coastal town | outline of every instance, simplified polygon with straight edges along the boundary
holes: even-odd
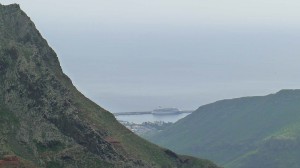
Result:
[[[142,137],[144,137],[163,130],[170,126],[173,123],[169,122],[158,121],[152,122],[144,122],[140,124],[135,123],[126,121],[123,121],[119,120],[119,122],[125,126],[127,128],[136,134]]]

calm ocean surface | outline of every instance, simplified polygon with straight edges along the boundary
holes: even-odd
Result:
[[[190,114],[191,113],[181,113],[183,114],[167,115],[154,115],[150,114],[136,115],[120,115],[115,117],[119,120],[131,122],[135,123],[140,124],[144,122],[165,121],[163,122],[175,122],[184,117]]]

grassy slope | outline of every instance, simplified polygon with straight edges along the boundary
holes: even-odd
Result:
[[[79,155],[83,163],[70,163],[69,166],[76,164],[82,164],[82,167],[118,167],[123,166],[121,162],[126,162],[132,160],[132,164],[146,164],[150,167],[217,167],[209,161],[184,156],[180,156],[154,145],[135,135],[117,122],[113,115],[100,107],[88,99],[75,88],[69,78],[63,74],[54,51],[49,47],[47,43],[41,36],[25,13],[21,11],[18,5],[0,6],[0,80],[2,87],[0,92],[0,119],[2,126],[0,129],[1,136],[6,138],[0,140],[1,152],[17,155],[36,164],[46,164],[47,167],[63,167],[65,161],[57,161],[61,155],[65,153],[75,158]],[[91,137],[82,137],[92,142],[99,143],[94,141],[93,136],[102,135],[100,142],[106,141],[105,138],[109,137],[120,143],[111,145],[113,149],[108,148],[104,153],[110,152],[117,157],[121,156],[125,158],[123,161],[115,161],[118,165],[113,165],[115,162],[108,163],[92,152],[82,148],[77,142],[82,142],[77,137],[82,135],[81,130],[82,126],[87,127]],[[57,142],[62,143],[50,149],[42,143]],[[43,131],[51,136],[39,135],[40,127],[46,127]],[[75,125],[69,126],[64,124],[65,119]],[[20,143],[22,138],[20,134],[26,135],[24,142]],[[63,134],[69,129],[77,135],[68,132],[68,135]],[[68,109],[61,114],[57,112],[65,108]],[[45,115],[39,115],[41,111],[46,111]],[[47,105],[50,103],[54,103],[54,105]],[[30,99],[25,98],[30,95]],[[68,105],[63,105],[65,101]],[[19,133],[14,133],[15,129]],[[58,111],[53,110],[55,107]],[[25,90],[29,88],[33,90]],[[4,154],[0,153],[0,157]],[[188,160],[188,162],[181,163]]]
[[[165,131],[151,138],[156,143],[169,148],[177,152],[207,158],[229,167],[283,167],[288,165],[292,167],[293,163],[298,163],[295,156],[300,156],[300,153],[296,151],[291,152],[292,147],[296,148],[300,145],[298,137],[300,126],[300,90],[284,90],[275,94],[259,97],[252,97],[220,101],[207,105],[201,107],[191,115],[181,120]],[[280,146],[280,150],[276,147]]]

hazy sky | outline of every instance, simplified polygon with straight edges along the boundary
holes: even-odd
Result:
[[[300,0],[294,0],[185,0],[87,0],[83,1],[75,0],[53,1],[37,0],[15,1],[1,0],[1,4],[19,3],[24,11],[29,15],[48,42],[54,48],[58,55],[65,73],[69,75],[79,90],[103,107],[113,112],[151,110],[159,106],[166,107],[177,107],[181,109],[195,109],[201,105],[221,99],[272,93],[284,88],[299,88],[300,80]]]

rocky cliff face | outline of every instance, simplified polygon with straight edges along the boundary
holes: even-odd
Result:
[[[36,29],[28,16],[22,11],[18,5],[10,5],[6,6],[0,5],[0,160],[1,165],[6,163],[5,158],[14,157],[16,162],[24,167],[45,167],[49,168],[72,167],[154,167],[217,167],[208,161],[178,155],[168,150],[162,149],[138,137],[118,123],[113,115],[89,100],[76,90],[71,81],[62,71],[55,53],[48,45],[46,41]]]

